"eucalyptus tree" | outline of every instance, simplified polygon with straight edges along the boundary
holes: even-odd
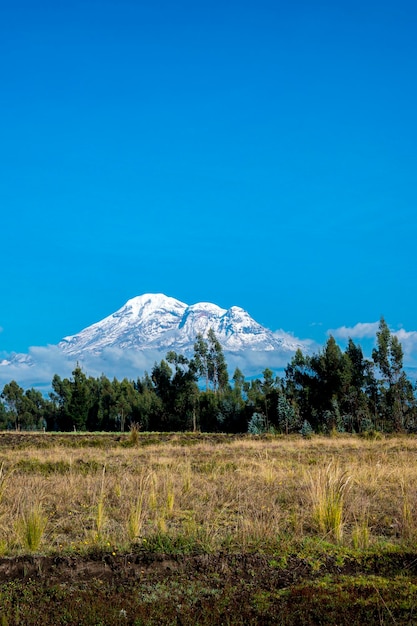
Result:
[[[220,392],[225,391],[229,383],[229,379],[226,362],[222,347],[215,334],[212,328],[210,328],[207,335],[210,368],[209,377],[212,381],[214,392]]]
[[[5,408],[11,423],[13,424],[15,429],[20,430],[22,423],[22,417],[24,409],[24,391],[15,380],[13,380],[4,386],[1,396],[5,404]]]
[[[345,351],[346,365],[346,384],[341,404],[344,416],[346,429],[350,432],[360,432],[367,430],[371,427],[376,428],[375,417],[375,411],[376,407],[374,403],[375,398],[376,382],[373,369],[373,363],[364,358],[363,351],[360,345],[356,345],[350,337]]]
[[[296,407],[302,421],[306,420],[310,423],[314,429],[318,429],[318,421],[312,407],[315,394],[314,373],[311,366],[311,357],[308,355],[304,355],[301,349],[297,349],[294,355],[285,369],[285,377],[283,383],[283,390],[287,399]]]
[[[229,382],[227,366],[222,347],[215,334],[214,330],[210,328],[207,334],[206,340],[201,333],[198,334],[194,345],[194,353],[193,360],[198,378],[205,380],[206,392],[211,388],[215,393],[223,391],[227,388]]]
[[[79,365],[77,365],[72,373],[72,379],[70,379],[71,394],[68,405],[68,412],[73,429],[83,431],[87,429],[87,425],[89,413],[93,399],[91,395],[89,381]]]
[[[47,404],[39,390],[31,388],[26,391],[14,380],[4,386],[1,396],[3,400],[2,407],[2,422],[6,425],[13,425],[16,430],[24,429],[25,430],[44,428],[45,424],[46,404]]]
[[[299,432],[301,426],[299,413],[292,403],[287,398],[282,392],[278,397],[277,410],[277,421],[279,430],[285,434]]]
[[[381,317],[376,338],[377,344],[372,353],[372,358],[379,372],[379,408],[385,429],[400,431],[407,429],[409,420],[414,423],[416,411],[416,404],[412,386],[403,369],[403,349],[397,336],[391,333],[385,319]]]
[[[189,359],[184,356],[173,351],[169,351],[166,356],[166,360],[175,367],[175,372],[172,378],[171,382],[173,398],[172,406],[173,420],[177,424],[179,428],[183,429],[196,431],[199,426],[199,418],[198,409],[199,391],[197,383],[197,367],[193,359]]]

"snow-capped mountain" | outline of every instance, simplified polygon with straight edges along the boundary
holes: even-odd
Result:
[[[290,360],[297,348],[310,352],[312,342],[299,340],[284,331],[272,332],[258,323],[242,308],[234,306],[226,310],[214,304],[205,302],[189,305],[162,294],[145,294],[130,300],[116,312],[76,334],[64,338],[58,345],[32,346],[27,354],[12,354],[7,358],[0,361],[0,385],[13,380],[24,386],[48,386],[54,375],[70,376],[77,361],[90,376],[99,376],[103,373],[109,377],[134,379],[146,371],[151,371],[154,364],[164,357],[170,349],[187,356],[192,356],[197,334],[207,335],[209,328],[213,329],[224,350],[230,373],[238,366],[247,376],[258,375],[267,367],[280,371]]]
[[[289,335],[274,333],[258,323],[242,308],[234,306],[227,310],[214,304],[205,302],[189,305],[163,294],[145,294],[128,300],[126,304],[113,314],[72,336],[65,337],[59,344],[59,348],[69,356],[81,359],[87,355],[98,355],[109,348],[164,351],[171,349],[187,353],[192,351],[197,334],[207,335],[208,330],[212,327],[225,352],[239,352],[249,350],[291,352],[304,347]]]

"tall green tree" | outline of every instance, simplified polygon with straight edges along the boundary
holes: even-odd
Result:
[[[46,403],[39,391],[32,388],[25,391],[14,381],[5,385],[1,396],[4,402],[4,412],[7,417],[7,422],[13,425],[16,430],[26,430],[39,429],[44,427],[45,423],[44,419],[46,411]]]
[[[197,383],[197,368],[194,361],[172,351],[166,355],[166,359],[170,364],[175,366],[175,372],[171,382],[174,401],[172,405],[173,419],[180,430],[191,430],[195,431],[199,429],[199,391]]]
[[[382,316],[379,323],[379,329],[376,334],[377,347],[372,351],[372,357],[375,364],[379,369],[383,381],[389,385],[395,384],[398,380],[402,371],[403,361],[403,353],[401,345],[395,335],[392,335],[384,318]]]
[[[189,360],[171,350],[160,363],[155,363],[150,378],[142,380],[138,386],[141,395],[146,394],[148,410],[150,411],[149,424],[152,424],[152,429],[163,430],[197,430],[199,426],[199,390],[197,384],[197,367],[193,359]],[[143,409],[143,397],[139,400],[141,412]]]
[[[222,347],[215,334],[212,328],[210,328],[207,335],[209,358],[208,360],[209,364],[209,378],[213,385],[214,392],[220,392],[225,391],[228,386],[229,382],[227,366]]]
[[[403,350],[397,336],[391,333],[385,319],[381,317],[376,338],[377,344],[372,353],[372,358],[379,372],[379,410],[385,430],[405,431],[409,419],[414,420],[415,410],[415,401],[412,386],[403,369]]]
[[[52,406],[53,407],[49,413],[47,420],[48,425],[48,429],[55,430],[61,430],[65,431],[74,429],[73,428],[69,411],[69,406],[72,390],[70,380],[66,378],[62,379],[59,375],[55,374],[52,380],[52,391],[49,395]]]
[[[117,406],[117,400],[118,382],[115,378],[111,382],[103,373],[98,380],[95,387],[96,395],[96,400],[93,405],[96,409],[95,416],[90,410],[89,429],[94,428],[91,422],[96,421],[96,430],[107,430],[112,431],[117,429],[117,417],[118,413]]]
[[[210,358],[208,346],[207,342],[204,340],[203,336],[200,332],[196,338],[194,345],[194,352],[193,361],[195,365],[196,371],[199,378],[205,380],[205,384],[206,392],[209,388],[209,376],[212,371],[212,366],[210,362]]]
[[[10,423],[9,419],[4,402],[0,401],[0,430],[3,430],[7,429]]]
[[[20,387],[16,381],[13,380],[4,386],[1,396],[5,403],[7,413],[16,430],[20,430],[22,423],[22,418],[24,411],[24,391],[22,387]]]
[[[277,406],[277,416],[278,428],[282,433],[287,434],[299,432],[302,424],[298,412],[285,396],[282,392],[279,396]]]
[[[194,352],[193,361],[198,378],[205,379],[206,391],[210,388],[216,393],[223,391],[227,388],[229,384],[227,366],[222,347],[211,327],[207,334],[207,340],[205,340],[202,334],[198,334],[194,346]]]
[[[78,364],[72,372],[72,379],[70,380],[71,392],[68,407],[68,413],[74,429],[83,431],[86,430],[89,412],[93,400],[89,383],[86,376]]]
[[[160,417],[163,410],[163,403],[156,393],[154,384],[150,375],[146,371],[144,376],[136,381],[135,386],[138,396],[138,422],[143,430],[149,430],[153,431],[160,429]]]
[[[40,391],[30,388],[25,391],[23,404],[24,410],[23,421],[25,429],[41,429],[46,427],[46,421],[45,416],[47,403],[43,397]]]
[[[286,397],[293,406],[297,408],[299,414],[302,422],[306,421],[312,426],[314,430],[318,430],[319,424],[316,413],[313,409],[315,396],[317,395],[316,388],[315,374],[311,366],[311,359],[309,355],[304,355],[301,349],[297,349],[293,357],[285,369],[284,388],[284,392]]]
[[[374,420],[373,393],[375,382],[372,363],[364,358],[363,352],[361,346],[355,344],[350,337],[344,354],[346,362],[346,369],[345,386],[341,406],[343,412],[346,429],[350,432],[361,432],[364,430],[368,430],[371,425],[375,428]]]
[[[246,388],[247,402],[251,409],[251,414],[256,413],[264,416],[266,428],[277,427],[277,403],[281,388],[281,381],[276,377],[271,369],[265,368],[262,373],[263,379],[256,378],[252,380]],[[252,415],[248,415],[249,420]]]

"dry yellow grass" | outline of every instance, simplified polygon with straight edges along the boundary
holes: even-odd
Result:
[[[88,549],[95,545],[105,545],[114,550],[125,549],[133,543],[146,545],[157,537],[212,550],[228,547],[239,549],[267,549],[302,541],[307,537],[315,537],[363,548],[381,540],[400,543],[414,542],[417,534],[417,439],[401,437],[373,441],[352,437],[303,439],[295,437],[279,437],[266,439],[244,438],[228,443],[181,445],[181,441],[144,446],[125,447],[120,443],[103,449],[95,447],[69,448],[54,445],[52,437],[45,448],[28,447],[23,450],[0,449],[0,550],[9,555],[22,549],[17,531],[23,512],[41,506],[46,524],[40,549],[56,551]],[[335,521],[323,521],[318,510],[319,491],[324,479],[339,490],[341,509],[326,513]]]

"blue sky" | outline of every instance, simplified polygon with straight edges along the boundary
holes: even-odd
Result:
[[[26,1],[0,2],[1,97],[0,102],[0,188],[1,228],[0,353],[27,352],[30,346],[52,345],[120,308],[128,298],[147,292],[162,292],[186,302],[211,301],[223,307],[241,305],[261,324],[324,343],[330,328],[342,338],[345,326],[358,338],[362,324],[373,324],[383,315],[393,330],[402,329],[404,340],[415,337],[417,288],[414,257],[417,229],[417,119],[416,115],[417,7],[414,2],[298,1],[185,2],[116,0]]]

